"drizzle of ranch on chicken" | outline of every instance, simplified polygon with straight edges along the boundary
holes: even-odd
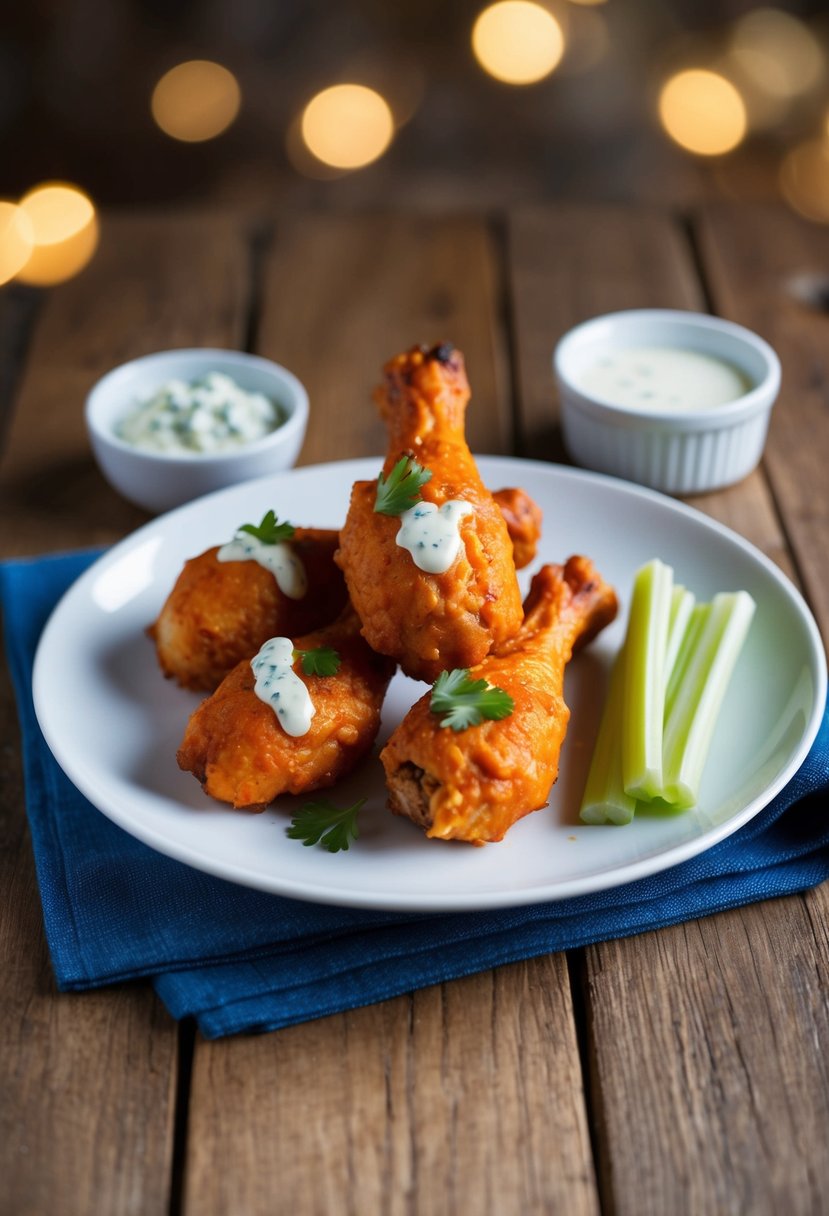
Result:
[[[306,734],[316,711],[306,686],[293,669],[294,655],[294,645],[290,638],[276,637],[266,641],[251,662],[251,668],[256,678],[255,693],[263,701],[271,706],[282,728],[287,734],[296,737]]]
[[[460,499],[447,501],[439,508],[433,503],[420,501],[401,514],[401,526],[396,537],[397,545],[408,550],[418,568],[428,573],[437,574],[447,572],[458,557],[461,543],[459,527],[461,518],[474,512],[472,505]]]
[[[233,539],[218,550],[217,559],[223,562],[253,560],[271,572],[283,594],[292,599],[303,599],[307,590],[307,576],[302,562],[288,543],[265,544],[255,536],[239,532]]]

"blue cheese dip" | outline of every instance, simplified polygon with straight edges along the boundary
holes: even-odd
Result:
[[[286,637],[276,637],[266,641],[251,662],[251,668],[255,677],[255,693],[264,702],[271,706],[281,727],[289,736],[298,737],[307,734],[316,711],[306,685],[293,669],[294,649],[292,640]]]
[[[129,444],[145,450],[181,455],[192,455],[226,452],[262,438],[280,426],[284,419],[278,405],[263,394],[244,390],[231,377],[219,372],[209,372],[202,378],[189,382],[179,379],[171,379],[160,386],[150,398],[137,405],[116,427],[117,436]]]
[[[472,505],[460,499],[447,501],[439,508],[433,503],[420,501],[400,515],[401,525],[396,537],[397,545],[408,550],[418,568],[427,573],[438,574],[447,572],[458,557],[461,543],[460,520],[474,511]]]
[[[254,561],[272,573],[281,592],[289,598],[296,600],[302,599],[307,591],[307,575],[301,559],[297,556],[289,542],[270,544],[262,542],[259,538],[244,532],[238,532],[233,540],[218,548],[217,558],[220,562],[241,561]]]
[[[599,356],[578,375],[577,383],[580,388],[615,405],[646,411],[673,411],[706,410],[738,399],[752,387],[746,376],[736,367],[727,361],[689,349],[666,347],[634,347],[609,350]]]

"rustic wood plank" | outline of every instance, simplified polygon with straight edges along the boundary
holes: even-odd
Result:
[[[555,956],[258,1038],[195,1044],[184,1210],[190,1214],[271,1213],[276,1194],[285,1210],[366,1212],[467,1211],[485,1214],[526,1211],[596,1212],[596,1202],[567,969],[563,956]],[[469,427],[476,446],[505,451],[510,429],[493,284],[497,282],[490,232],[478,221],[382,220],[323,216],[278,229],[264,283],[260,350],[294,368],[309,387],[313,410],[305,459],[321,460],[382,451],[384,440],[368,396],[384,359],[419,340],[453,339],[466,354],[473,390]]]
[[[90,387],[106,371],[131,358],[157,350],[187,346],[241,346],[246,332],[249,282],[248,247],[244,226],[229,217],[185,214],[163,217],[108,216],[97,256],[85,273],[47,294],[28,356],[26,370],[0,465],[0,515],[5,553],[23,554],[112,541],[146,520],[146,516],[111,490],[94,464],[83,423],[83,403]]]
[[[823,1049],[827,1033],[825,930],[820,941],[811,920],[826,916],[821,893],[777,900],[628,940],[597,945],[583,953],[588,1029],[589,1088],[603,1204],[618,1216],[628,1213],[819,1211],[829,1181],[822,1144],[829,1090]],[[518,218],[511,231],[515,332],[525,450],[537,451],[546,436],[557,449],[548,358],[556,339],[575,322],[612,308],[643,306],[703,307],[703,299],[683,231],[662,218],[621,210],[536,211]],[[790,556],[766,479],[758,472],[735,488],[695,499],[696,507],[733,527],[791,571]],[[742,258],[760,268],[766,246],[742,245]]]
[[[170,1203],[177,1054],[177,1029],[148,988],[136,985],[81,995],[57,995],[48,961],[24,811],[17,723],[5,664],[0,664],[0,1018],[4,1029],[0,1041],[0,1209],[4,1214],[104,1212],[139,1216],[166,1213]],[[237,224],[207,218],[155,219],[105,218],[101,251],[84,275],[46,297],[34,336],[0,474],[0,513],[3,555],[79,546],[109,540],[145,517],[119,500],[93,467],[82,424],[83,396],[92,381],[115,363],[144,351],[179,344],[237,345],[246,328],[246,239]]]
[[[191,1155],[187,1178],[186,1211],[270,1213],[276,1193],[284,1211],[403,1214],[414,1212],[596,1212],[588,1145],[584,1137],[579,1074],[561,1069],[554,1039],[572,1017],[566,970],[550,957],[429,989],[363,1010],[294,1027],[263,1038],[198,1046],[191,1106]],[[573,1144],[573,1126],[581,1127],[579,1143]]]
[[[258,330],[257,350],[293,369],[309,390],[312,416],[301,464],[384,452],[385,431],[370,398],[386,359],[415,344],[452,340],[464,353],[473,396],[467,415],[467,435],[474,452],[509,452],[512,438],[511,406],[503,340],[498,324],[498,271],[492,236],[484,222],[459,219],[440,220],[426,217],[320,215],[279,224],[263,286],[263,314]]]

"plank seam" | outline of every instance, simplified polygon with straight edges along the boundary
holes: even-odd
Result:
[[[510,450],[519,457],[525,455],[526,445],[519,403],[521,399],[516,331],[515,307],[510,274],[508,225],[506,215],[498,214],[489,217],[488,226],[491,235],[495,256],[493,260],[497,277],[496,284],[495,321],[501,332],[506,360],[508,380],[510,430],[509,438]]]
[[[173,1124],[173,1138],[169,1210],[169,1216],[182,1216],[184,1209],[187,1148],[192,1077],[195,1048],[196,1027],[193,1018],[184,1018],[178,1026],[176,1085]]]
[[[590,1003],[587,992],[588,981],[586,949],[580,948],[565,952],[574,1026],[582,1085],[584,1107],[599,1213],[603,1216],[615,1216],[616,1208],[606,1156],[602,1151],[602,1143],[608,1141],[602,1130],[604,1124],[600,1084],[596,1072],[591,1066],[592,1051],[589,1024]]]

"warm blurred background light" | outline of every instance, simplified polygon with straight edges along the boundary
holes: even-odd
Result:
[[[781,200],[816,219],[824,217],[823,152],[812,142],[823,133],[829,99],[829,0],[466,0],[460,5],[438,0],[321,0],[287,5],[270,0],[181,0],[63,0],[59,5],[9,5],[0,33],[0,197],[13,206],[33,183],[55,176],[81,182],[98,207],[219,206],[268,212],[274,208],[328,207],[489,212],[558,198],[624,201],[687,209],[712,199]],[[7,211],[2,270],[7,278],[23,255],[13,211]],[[72,244],[93,246],[98,228],[94,220]],[[43,245],[23,274],[42,274]]]
[[[668,135],[683,148],[698,155],[715,156],[724,154],[734,149],[744,138],[747,127],[747,117],[744,103],[737,88],[722,75],[706,69],[688,69],[675,74],[663,86],[660,92],[658,105],[661,122]]]
[[[481,11],[474,24],[472,34],[472,45],[475,56],[482,68],[493,77],[505,83],[516,85],[533,84],[551,73],[561,60],[564,50],[564,36],[560,24],[549,10],[530,0],[501,0]]]
[[[29,259],[33,245],[31,223],[26,215],[19,206],[10,202],[0,200],[0,284],[6,283],[15,277]]]
[[[222,134],[233,122],[237,116],[241,105],[241,91],[235,76],[226,68],[216,62],[205,60],[192,60],[175,66],[163,75],[154,88],[151,99],[151,111],[158,126],[170,137],[185,142],[204,142]]]
[[[739,19],[735,26],[732,47],[735,57],[756,88],[775,98],[788,99],[810,91],[821,81],[824,71],[824,59],[819,42],[802,21],[790,14],[773,8],[757,8]]]
[[[807,218],[818,222],[829,223],[829,138],[825,137],[802,142],[788,152],[782,163],[780,173],[780,184],[783,195],[793,208]]]
[[[28,259],[17,275],[18,281],[37,286],[48,286],[62,282],[78,273],[92,258],[98,243],[98,224],[94,206],[88,196],[75,186],[64,183],[45,183],[28,192],[20,202],[20,208],[31,226],[32,250]]]
[[[301,134],[307,148],[323,164],[342,170],[352,170],[364,167],[376,160],[386,151],[394,133],[394,121],[390,107],[381,95],[374,90],[360,84],[340,84],[326,89],[315,95],[306,106],[301,117]]]

